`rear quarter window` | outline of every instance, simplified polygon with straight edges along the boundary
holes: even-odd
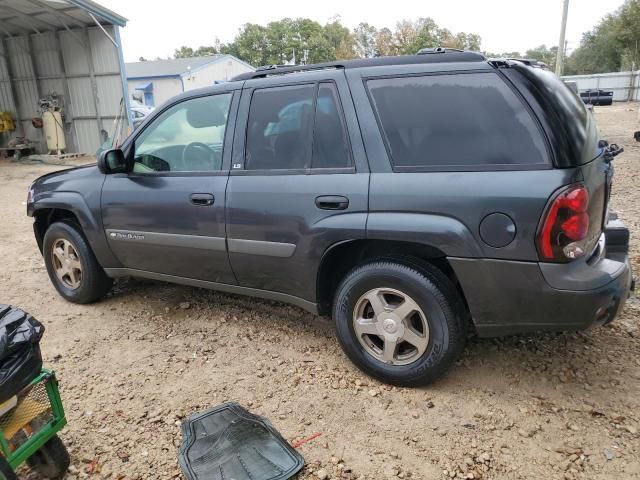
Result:
[[[403,168],[452,169],[472,169],[478,167],[500,166],[506,168],[549,164],[546,146],[539,127],[523,102],[496,73],[467,73],[370,79],[366,83],[394,167]]]

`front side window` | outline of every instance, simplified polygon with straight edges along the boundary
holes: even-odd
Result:
[[[367,84],[394,166],[399,167],[472,168],[476,166],[515,166],[548,163],[548,157],[544,140],[531,115],[523,103],[496,73],[477,73],[472,74],[413,76],[368,80]]]
[[[134,164],[133,171],[139,173],[170,172],[206,172],[221,170],[224,139],[232,93],[190,99],[173,106],[164,112],[149,125],[135,142]]]

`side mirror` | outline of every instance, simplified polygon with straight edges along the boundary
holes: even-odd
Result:
[[[120,149],[112,149],[101,152],[98,156],[97,161],[98,167],[101,173],[105,174],[122,173],[127,171],[127,166],[125,157],[123,151]]]

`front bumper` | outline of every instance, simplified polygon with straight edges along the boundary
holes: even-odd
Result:
[[[479,336],[497,336],[536,331],[555,331],[578,330],[611,322],[622,309],[634,285],[628,254],[628,231],[619,220],[608,223],[600,248],[591,257],[566,264],[559,264],[478,259],[448,259],[459,279]]]

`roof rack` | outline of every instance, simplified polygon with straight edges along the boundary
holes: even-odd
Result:
[[[417,64],[456,62],[475,62],[486,61],[486,57],[479,53],[439,47],[428,52],[423,49],[421,54],[402,56],[390,56],[360,59],[337,61],[306,65],[277,66],[271,65],[260,67],[253,72],[244,73],[234,77],[232,81],[247,80],[277,75],[329,69],[345,69],[392,65]]]

